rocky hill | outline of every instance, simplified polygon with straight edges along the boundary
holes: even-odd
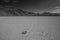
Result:
[[[60,16],[60,13],[52,13],[48,12],[38,13],[30,12],[23,10],[19,8],[9,7],[4,7],[0,8],[0,16]]]

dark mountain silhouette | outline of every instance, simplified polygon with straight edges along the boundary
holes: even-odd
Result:
[[[45,16],[60,16],[60,13],[52,13],[48,12],[44,12],[40,15]]]
[[[4,12],[0,13],[1,16],[3,15],[3,16],[35,16],[36,14],[32,12],[24,11],[20,9],[16,9],[14,7],[5,7],[5,8],[2,8],[2,10]],[[1,14],[3,14],[1,15]]]
[[[2,9],[2,13],[0,10],[0,16],[60,16],[60,13],[56,13],[44,12],[40,14],[40,13],[29,12],[24,10],[22,10],[18,8],[19,9],[12,7],[4,7],[0,9],[1,11]]]

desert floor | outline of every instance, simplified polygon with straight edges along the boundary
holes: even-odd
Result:
[[[0,40],[60,40],[60,37],[59,39],[60,35],[60,17],[0,17]],[[27,31],[27,34],[21,34],[23,31]]]

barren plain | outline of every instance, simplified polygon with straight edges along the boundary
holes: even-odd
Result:
[[[60,35],[60,17],[0,17],[0,40],[60,40],[60,37],[59,39]],[[28,33],[24,35],[20,33],[26,30],[27,32]]]

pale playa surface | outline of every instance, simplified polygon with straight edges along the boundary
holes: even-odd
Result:
[[[3,35],[4,39],[9,40],[18,40],[22,39],[21,36],[22,38],[21,32],[25,30],[31,31],[30,30],[36,22],[36,19],[34,18],[30,19],[32,18],[28,18],[24,17],[26,18],[22,17],[18,18],[20,17],[15,17],[11,18],[11,17],[6,18],[8,17],[2,18],[4,17],[0,18],[0,26],[1,24],[0,29],[0,33],[4,33],[1,35],[2,37]],[[33,20],[34,20],[34,21],[33,22]],[[7,37],[4,37],[5,36]]]
[[[43,40],[44,38],[45,40],[50,40],[49,37],[51,37],[51,36],[54,37],[54,40],[60,40],[59,37],[60,37],[60,19],[59,19],[60,17],[6,17],[4,18],[4,17],[2,17],[0,18],[0,25],[2,25],[0,26],[0,36],[2,36],[0,37],[1,40],[4,39],[4,40],[31,40],[32,39],[32,40]],[[22,31],[27,30],[28,31],[28,34],[27,35],[23,35],[21,34]],[[48,33],[49,36],[48,36],[48,39],[47,39],[47,36],[44,37],[45,34]],[[28,39],[29,37],[30,39]],[[2,39],[1,38],[2,37]],[[31,30],[30,29],[31,29]],[[43,33],[42,32],[43,32]],[[43,36],[42,36],[43,35]],[[53,36],[52,35],[53,35]],[[55,37],[56,36],[56,37]],[[52,40],[52,39],[51,40]]]

